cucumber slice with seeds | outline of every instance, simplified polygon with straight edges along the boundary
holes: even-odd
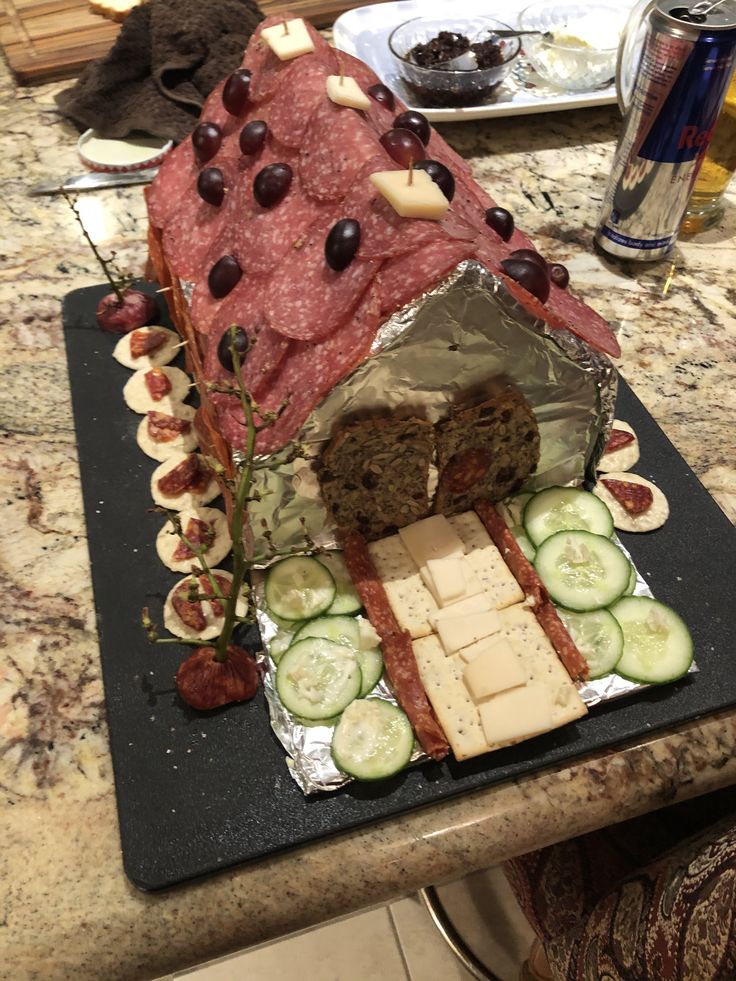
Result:
[[[682,619],[670,608],[658,601],[644,596],[625,596],[611,607],[611,612],[621,626],[624,640],[624,650],[616,669],[617,673],[634,681],[653,684],[661,684],[677,680],[687,673],[693,661],[693,641],[688,629]]]
[[[623,652],[624,643],[622,630],[617,621],[609,611],[604,609],[581,613],[559,608],[558,614],[579,650],[588,663],[591,680],[605,676],[614,670]]]
[[[315,559],[305,556],[294,556],[278,562],[268,570],[265,582],[264,591],[266,602],[270,610],[282,620],[295,621],[309,619],[326,612],[335,599],[336,590],[335,581],[327,568]]]
[[[638,580],[636,570],[632,562],[631,566],[631,570],[629,580],[625,592],[626,595],[630,595],[634,593]]]
[[[526,504],[523,514],[523,525],[533,545],[537,548],[550,536],[563,530],[582,530],[610,538],[614,530],[613,519],[607,506],[593,494],[577,488],[551,487],[537,493]]]
[[[337,552],[330,552],[319,555],[318,561],[327,568],[333,578],[336,588],[335,598],[326,612],[331,615],[358,613],[362,608],[362,602],[353,584],[341,553]]]
[[[380,648],[372,648],[358,651],[357,658],[361,670],[362,678],[362,683],[358,698],[363,698],[373,690],[382,677],[384,664],[382,654]]]
[[[280,659],[276,673],[276,689],[282,703],[287,710],[304,719],[315,720],[324,720],[340,714],[359,694],[362,682],[361,672],[354,649],[319,637],[305,639],[291,646]]]
[[[307,622],[300,627],[294,635],[292,644],[310,637],[322,637],[335,643],[350,647],[357,651],[359,647],[359,628],[357,620],[353,617],[345,615],[323,615]]]
[[[370,780],[383,779],[396,773],[409,763],[414,747],[414,735],[408,719],[401,709],[389,702],[376,698],[369,698],[353,702],[343,713],[334,731],[332,742],[332,756],[337,767],[345,773],[360,780]]]
[[[535,557],[536,551],[534,546],[525,531],[523,525],[513,525],[510,529],[522,552],[529,562],[533,562]]]
[[[606,537],[583,531],[561,531],[546,539],[538,548],[534,564],[538,574],[555,603],[574,612],[584,612],[608,606],[622,596],[628,584],[631,565],[622,551]]]

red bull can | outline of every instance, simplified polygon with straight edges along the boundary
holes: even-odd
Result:
[[[611,255],[642,261],[660,259],[674,246],[696,177],[712,135],[736,60],[736,0],[706,0],[688,5],[679,0],[656,0],[651,7],[641,58],[596,233],[594,242]]]

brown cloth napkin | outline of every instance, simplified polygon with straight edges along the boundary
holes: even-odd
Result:
[[[182,140],[192,129],[205,98],[218,82],[240,64],[244,49],[253,31],[264,16],[254,0],[149,0],[129,14],[113,47],[106,56],[87,65],[75,85],[57,95],[56,100],[61,112],[83,128],[93,128],[104,138],[123,138],[136,131],[167,139]]]

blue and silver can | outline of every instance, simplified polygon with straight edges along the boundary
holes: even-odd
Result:
[[[673,248],[696,177],[712,135],[736,60],[736,0],[706,1],[688,5],[679,0],[656,0],[651,8],[639,66],[594,240],[603,250],[617,257],[646,261],[660,258]]]

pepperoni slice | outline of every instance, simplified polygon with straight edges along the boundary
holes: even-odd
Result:
[[[612,453],[634,442],[635,438],[634,434],[624,430],[617,429],[613,429],[604,449],[603,453]]]
[[[130,335],[130,347],[131,357],[135,359],[142,357],[155,351],[161,348],[165,342],[167,335],[161,331],[151,330],[135,330]]]
[[[188,491],[195,493],[204,491],[214,475],[211,470],[197,453],[191,453],[183,461],[158,480],[158,488],[162,495],[169,497],[176,497]]]
[[[649,487],[636,483],[609,478],[601,478],[601,481],[614,498],[619,502],[629,515],[636,516],[644,513],[653,505],[653,493]]]
[[[147,429],[149,437],[156,443],[165,443],[174,440],[177,436],[186,434],[191,431],[191,421],[152,410],[147,413]]]
[[[172,391],[172,384],[170,379],[166,373],[160,368],[154,368],[145,373],[144,380],[147,389],[153,401],[160,401],[168,394]]]
[[[194,546],[199,547],[204,546],[206,552],[213,543],[215,534],[213,524],[194,517],[189,519],[186,527],[183,531],[185,539]],[[174,561],[184,561],[195,557],[196,553],[192,551],[185,541],[180,540],[177,545],[172,557]]]
[[[440,478],[445,488],[452,493],[464,493],[468,491],[485,477],[492,462],[492,456],[488,451],[478,448],[469,448],[453,455],[444,469]]]

